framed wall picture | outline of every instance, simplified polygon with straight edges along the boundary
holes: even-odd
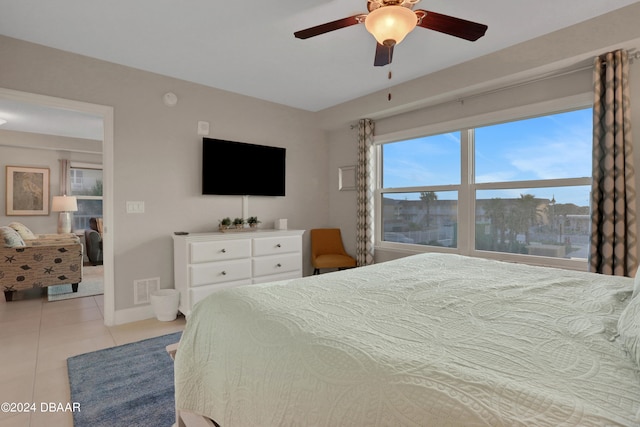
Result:
[[[49,168],[41,168],[14,166],[6,166],[6,216],[12,216],[35,215],[49,215],[49,198],[50,172]]]

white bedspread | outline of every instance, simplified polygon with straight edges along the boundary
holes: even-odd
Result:
[[[175,366],[177,407],[215,419],[222,427],[257,426],[577,426],[639,425],[636,415],[640,408],[640,380],[637,367],[614,338],[617,319],[630,298],[632,279],[506,263],[454,255],[424,254],[362,268],[281,282],[235,288],[216,293],[195,306],[181,340]]]

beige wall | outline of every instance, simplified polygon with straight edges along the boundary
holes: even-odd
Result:
[[[289,228],[306,229],[328,221],[327,187],[328,149],[324,134],[315,124],[314,114],[263,101],[4,37],[0,37],[0,87],[114,107],[114,228],[112,232],[114,248],[115,310],[122,310],[133,307],[133,280],[160,277],[162,287],[173,287],[173,271],[172,232],[179,230],[194,232],[214,231],[220,218],[242,216],[242,197],[201,196],[200,191],[201,136],[197,136],[197,121],[209,121],[211,126],[210,136],[287,148],[287,197],[249,197],[249,214],[258,216],[266,227],[277,218],[288,218]],[[145,214],[126,214],[126,201],[145,201]],[[166,107],[161,96],[169,90],[177,94],[179,101],[175,107]],[[307,260],[308,237],[305,237],[305,260]]]

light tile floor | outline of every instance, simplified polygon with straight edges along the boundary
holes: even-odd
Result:
[[[0,427],[41,427],[73,426],[72,414],[68,412],[54,412],[49,410],[49,403],[65,405],[71,403],[66,359],[72,356],[183,330],[186,320],[181,316],[171,322],[163,322],[152,319],[111,327],[105,327],[103,315],[103,295],[50,302],[41,292],[21,292],[18,300],[7,303],[0,292],[0,403],[35,404],[35,412],[15,413],[0,411]]]

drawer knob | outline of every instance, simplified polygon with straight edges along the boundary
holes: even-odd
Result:
[[[221,274],[222,275],[226,275],[227,274],[226,271],[222,271]]]
[[[279,263],[275,266],[279,268],[280,267],[281,267],[283,266]]]
[[[276,246],[278,248],[282,247],[280,246],[282,245],[278,243]]]
[[[223,248],[221,251],[222,253],[226,253],[226,249]]]

